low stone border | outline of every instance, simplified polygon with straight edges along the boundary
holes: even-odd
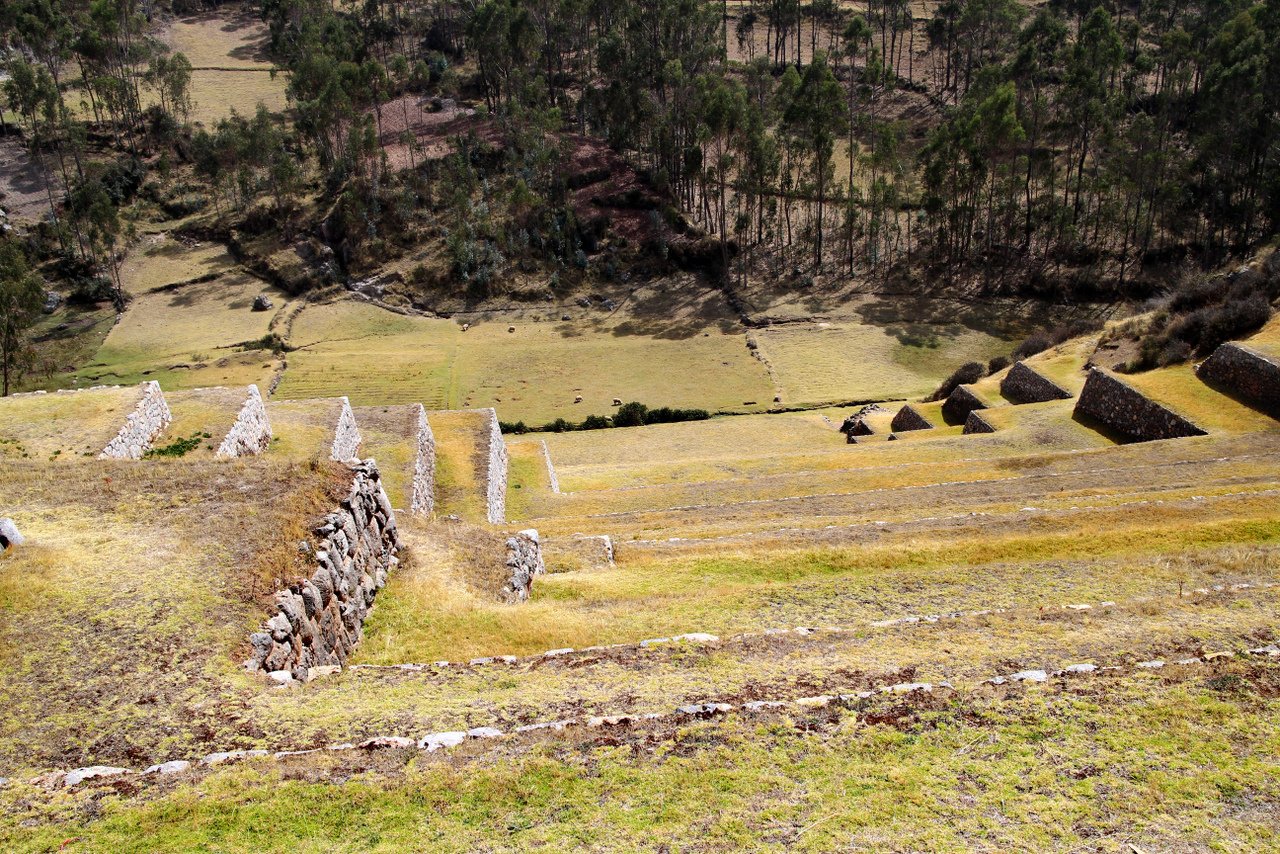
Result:
[[[541,450],[545,463],[549,479],[550,487],[553,494],[561,494],[561,489],[556,470],[553,464],[548,445],[545,440],[541,440]]]
[[[434,435],[430,427],[425,408],[422,404],[417,404],[415,444],[416,450],[413,478],[410,491],[409,512],[416,515],[428,515],[434,510],[434,494],[436,459],[436,449]]]
[[[126,777],[166,776],[190,770],[195,766],[206,768],[253,759],[281,760],[318,753],[394,749],[433,752],[455,748],[467,742],[508,738],[533,733],[563,731],[572,728],[596,729],[662,720],[705,720],[719,718],[731,713],[756,714],[788,710],[804,711],[832,707],[848,707],[880,695],[930,694],[937,690],[958,690],[948,679],[937,682],[903,682],[867,689],[793,698],[730,703],[713,700],[683,705],[664,712],[589,715],[522,725],[507,731],[487,725],[464,730],[434,732],[418,737],[398,735],[375,736],[356,743],[342,743],[302,750],[234,750],[211,753],[195,761],[177,760],[152,765],[141,771],[112,766],[91,766],[65,771],[52,771],[30,780],[30,784],[50,789],[75,787],[87,782]],[[1069,680],[1101,674],[1132,675],[1163,669],[1191,667],[1235,657],[1280,658],[1280,646],[1270,645],[1239,650],[1226,650],[1170,661],[1157,659],[1128,665],[1098,665],[1092,662],[1073,663],[1057,669],[1029,669],[985,678],[973,687],[1047,683],[1050,679]]]
[[[607,651],[622,651],[655,650],[664,646],[683,643],[698,644],[712,644],[721,642],[720,636],[703,631],[637,641],[586,647],[581,649],[560,648],[523,656],[505,655],[478,657],[468,661],[394,664],[388,665],[360,664],[348,666],[348,670],[392,670],[417,672],[499,665],[517,665],[541,660],[584,655]],[[848,625],[829,625],[817,627],[772,628],[732,635],[725,641],[737,643],[758,638],[785,635],[809,636],[822,633],[837,634],[862,630],[933,624],[1013,612],[1015,608],[995,608],[970,611],[958,611],[904,616]],[[1187,594],[1206,595],[1217,593],[1237,593],[1249,590],[1263,590],[1280,587],[1278,582],[1241,582],[1230,585],[1217,585],[1193,589]],[[1122,607],[1116,601],[1103,601],[1098,603],[1074,603],[1047,606],[1047,610],[1063,612],[1081,612]],[[1134,604],[1151,601],[1157,597],[1139,597],[1128,602]]]
[[[507,451],[495,409],[489,408],[481,410],[487,421],[485,440],[486,466],[485,478],[486,496],[486,511],[487,519],[490,524],[502,524],[505,518],[509,463]]]

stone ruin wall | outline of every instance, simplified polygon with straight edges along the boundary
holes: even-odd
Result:
[[[1030,367],[1020,360],[1014,364],[1001,382],[1000,389],[1002,395],[1017,404],[1025,404],[1070,399],[1072,394]]]
[[[262,397],[256,385],[249,385],[247,397],[237,417],[236,421],[226,435],[216,452],[216,456],[232,458],[263,453],[269,446],[272,438],[272,431]]]
[[[425,408],[417,404],[416,449],[413,478],[410,495],[410,512],[417,515],[428,515],[434,510],[434,492],[436,457],[435,440],[428,421]]]
[[[142,383],[142,394],[134,410],[128,416],[118,435],[110,441],[99,455],[99,459],[116,459],[139,460],[152,446],[153,441],[172,422],[172,415],[159,385],[155,380]]]
[[[996,429],[977,409],[970,412],[965,422],[962,432],[963,435],[996,433]]]
[[[968,385],[960,385],[951,393],[943,404],[941,410],[944,420],[949,424],[964,424],[970,413],[976,410],[987,408],[987,404]]]
[[[485,478],[486,484],[486,511],[487,519],[490,524],[500,524],[505,521],[505,503],[508,481],[508,455],[495,410],[491,408],[482,410],[488,423],[485,441],[487,458]]]
[[[894,417],[890,425],[892,430],[896,432],[902,432],[925,429],[932,429],[933,425],[922,415],[910,405],[904,405]]]
[[[276,612],[267,622],[264,630],[249,637],[254,653],[246,665],[249,669],[266,671],[279,683],[308,678],[311,668],[341,666],[362,638],[363,626],[377,594],[397,565],[400,543],[395,517],[375,463],[371,460],[352,464],[352,481],[349,493],[337,509],[327,515],[315,532],[321,541],[314,554],[317,566],[312,576],[275,595]]]
[[[533,528],[517,532],[506,540],[506,565],[509,576],[507,582],[502,591],[503,598],[510,603],[526,602],[530,596],[534,579],[546,571],[539,532]]]
[[[1210,357],[1197,368],[1197,375],[1207,383],[1217,386],[1262,408],[1280,418],[1280,360],[1260,353],[1236,342],[1228,342],[1218,347]]]
[[[357,425],[355,417],[347,397],[341,397],[342,407],[335,429],[335,434],[331,452],[331,459],[340,462],[346,462],[357,459],[362,438]]]
[[[1205,435],[1205,431],[1191,422],[1145,396],[1134,387],[1095,367],[1089,373],[1074,410],[1104,425],[1132,441],[1149,441]]]
[[[541,440],[541,448],[548,474],[551,491],[555,494],[561,494],[561,488],[559,483],[558,476],[551,457],[549,449],[545,440]]]

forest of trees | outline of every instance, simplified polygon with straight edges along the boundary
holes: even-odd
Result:
[[[699,0],[260,0],[276,60],[286,72],[292,122],[261,112],[194,129],[189,126],[191,64],[150,36],[150,23],[164,9],[132,0],[9,0],[0,13],[0,43],[7,52],[5,98],[46,171],[53,234],[68,261],[92,265],[120,292],[115,260],[126,235],[117,214],[157,160],[192,163],[218,213],[234,214],[265,198],[290,239],[299,198],[318,193],[326,235],[345,264],[384,258],[425,209],[438,216],[457,274],[473,285],[496,289],[504,263],[532,249],[584,268],[588,244],[567,200],[569,135],[603,139],[720,248],[716,274],[729,284],[763,271],[802,271],[806,279],[848,275],[884,278],[926,270],[932,280],[1104,298],[1143,291],[1142,271],[1168,264],[1214,265],[1247,252],[1280,225],[1280,0],[1052,1],[1033,10],[1017,0],[943,0],[920,7],[898,0],[751,0],[732,4]],[[456,139],[453,155],[426,168],[408,134],[411,168],[397,175],[385,157],[384,110],[404,93],[475,100],[504,142],[495,158],[474,138]],[[116,159],[83,156],[90,144],[120,153]]]

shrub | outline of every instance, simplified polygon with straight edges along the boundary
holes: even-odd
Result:
[[[993,358],[988,362],[987,371],[988,375],[992,375],[1010,366],[1011,362],[1010,358],[1006,356],[998,356]]]
[[[986,368],[979,362],[970,362],[964,364],[942,383],[938,388],[927,400],[932,401],[942,400],[948,397],[959,385],[975,383],[986,375]]]
[[[636,402],[628,402],[619,407],[612,420],[613,424],[618,427],[641,426],[647,423],[646,418],[648,411],[646,405]]]

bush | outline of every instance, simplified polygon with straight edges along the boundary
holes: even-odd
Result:
[[[993,375],[1010,366],[1012,362],[1010,358],[1005,356],[998,356],[993,358],[988,362],[987,371],[988,375]]]
[[[1071,339],[1095,332],[1101,328],[1099,323],[1087,320],[1078,320],[1066,324],[1062,324],[1048,331],[1037,331],[1028,336],[1014,351],[1011,357],[1015,360],[1021,360],[1037,354]]]
[[[944,400],[960,385],[974,383],[986,376],[986,368],[979,362],[970,362],[963,365],[944,381],[932,395],[927,398],[928,401]]]
[[[619,427],[642,426],[647,423],[646,418],[648,411],[646,405],[636,402],[629,402],[620,406],[612,419],[613,426]]]

